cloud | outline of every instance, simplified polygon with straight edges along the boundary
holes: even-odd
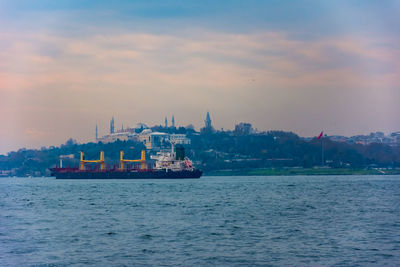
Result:
[[[199,127],[203,118],[193,119],[195,115],[210,109],[228,115],[221,115],[221,127],[231,128],[236,120],[247,120],[253,122],[259,129],[280,128],[306,133],[313,118],[322,123],[316,114],[322,108],[338,114],[332,115],[332,120],[339,121],[340,116],[346,116],[341,112],[337,112],[337,108],[349,107],[355,100],[361,107],[354,107],[358,115],[351,120],[360,119],[364,111],[368,113],[367,100],[379,90],[390,98],[400,85],[400,52],[391,39],[348,36],[307,40],[294,39],[290,34],[280,31],[268,31],[244,34],[234,33],[222,33],[199,30],[184,34],[154,34],[133,32],[96,34],[83,37],[70,37],[45,33],[1,33],[0,72],[0,93],[5,96],[1,102],[3,112],[12,113],[15,131],[20,133],[16,137],[29,143],[34,139],[46,144],[46,138],[57,138],[62,141],[69,137],[83,136],[89,140],[91,125],[100,117],[104,122],[107,115],[120,114],[124,118],[135,116],[135,120],[155,123],[168,112],[181,112],[182,124],[196,123]],[[389,105],[377,118],[385,117],[397,110],[396,106]],[[52,132],[52,126],[61,122],[69,126],[55,128],[53,135],[45,136],[44,132]],[[11,117],[1,117],[1,124],[8,124]],[[388,121],[387,128],[395,124],[393,119]],[[40,132],[32,130],[44,127]],[[286,116],[286,124],[281,121]]]
[[[88,85],[96,82],[108,84],[123,84],[137,86],[153,86],[159,83],[170,86],[180,85],[184,86],[241,88],[254,79],[264,85],[269,83],[273,86],[299,88],[325,86],[330,85],[344,87],[364,86],[370,84],[366,79],[376,79],[388,86],[397,86],[399,81],[384,77],[395,76],[399,73],[399,50],[384,47],[374,46],[373,40],[349,38],[313,41],[303,41],[293,40],[283,33],[269,32],[256,34],[235,34],[205,33],[199,36],[179,36],[130,33],[122,34],[96,35],[78,39],[43,35],[14,36],[15,40],[11,47],[1,53],[2,62],[7,62],[7,66],[2,66],[2,79],[9,82],[26,81],[26,83],[7,87],[30,89],[47,84],[62,83]],[[53,54],[41,47],[47,47],[60,52]]]

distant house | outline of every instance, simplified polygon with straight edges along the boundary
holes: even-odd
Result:
[[[251,124],[250,123],[246,123],[242,122],[236,125],[235,124],[235,128],[234,133],[237,135],[247,135],[253,133],[254,131]]]

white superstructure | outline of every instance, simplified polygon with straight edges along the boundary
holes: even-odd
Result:
[[[191,160],[190,160],[186,157],[182,160],[177,160],[176,157],[175,146],[175,142],[171,141],[171,151],[167,152],[159,152],[155,155],[150,158],[156,160],[155,167],[155,169],[161,170],[162,169],[174,171],[179,171],[186,170],[193,171],[193,166]]]

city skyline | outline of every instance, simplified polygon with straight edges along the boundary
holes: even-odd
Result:
[[[196,129],[193,124],[185,125],[175,125],[175,123],[169,126],[167,115],[164,119],[164,124],[148,125],[143,122],[139,122],[133,125],[129,125],[125,128],[123,122],[120,122],[121,127],[115,126],[115,120],[113,115],[109,123],[109,128],[103,127],[103,133],[102,137],[107,139],[116,133],[114,142],[119,137],[121,133],[134,133],[134,130],[149,129],[156,127],[157,130],[160,127],[167,129],[175,128],[176,129],[182,127],[187,129],[187,127],[192,128],[195,132],[200,133],[203,131],[220,132],[230,132],[238,134],[247,132],[247,134],[268,134],[269,131],[279,131],[279,129],[259,130],[250,123],[242,122],[235,124],[233,128],[227,128],[215,129],[212,122],[210,113],[207,111],[203,125]],[[324,136],[335,142],[345,142],[363,144],[380,143],[384,143],[396,146],[399,144],[400,135],[400,131],[386,133],[379,131],[371,132],[367,134],[358,134],[351,136],[346,136],[326,133],[322,130],[319,134],[310,136],[299,136],[301,139],[310,140],[314,138],[320,139],[321,136]],[[95,140],[97,143],[100,139],[98,133],[98,123],[95,126]],[[174,115],[170,118],[174,121]],[[110,142],[111,139],[107,141]]]
[[[0,1],[0,124],[0,155],[23,147],[32,148],[61,144],[71,137],[81,142],[92,141],[94,128],[98,123],[100,136],[114,113],[116,120],[129,127],[141,121],[151,125],[164,125],[164,115],[175,115],[176,125],[193,124],[197,130],[204,125],[205,112],[209,111],[215,129],[232,129],[236,123],[248,122],[261,131],[272,130],[292,131],[302,136],[314,136],[322,130],[330,134],[349,136],[379,131],[387,133],[400,131],[400,108],[397,102],[400,97],[400,56],[398,32],[400,4],[394,1],[333,1],[329,2],[309,1],[293,1],[287,4],[276,1],[204,1],[200,2],[178,1],[150,1],[133,3],[125,1],[41,1]]]

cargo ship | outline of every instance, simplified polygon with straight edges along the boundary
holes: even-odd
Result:
[[[191,160],[185,156],[184,148],[180,146],[175,147],[175,143],[171,143],[171,151],[167,152],[159,152],[155,155],[150,157],[155,163],[150,165],[146,160],[146,154],[144,150],[142,150],[140,159],[130,160],[124,158],[124,151],[120,152],[120,166],[109,169],[105,169],[104,152],[100,151],[100,160],[85,160],[83,151],[80,155],[80,162],[79,167],[71,168],[62,168],[62,160],[59,167],[51,168],[51,176],[54,176],[58,179],[177,179],[200,178],[202,174],[202,171],[194,167]],[[90,169],[85,166],[86,163],[96,163],[100,164],[100,169]],[[133,167],[128,165],[130,163],[137,163]]]

